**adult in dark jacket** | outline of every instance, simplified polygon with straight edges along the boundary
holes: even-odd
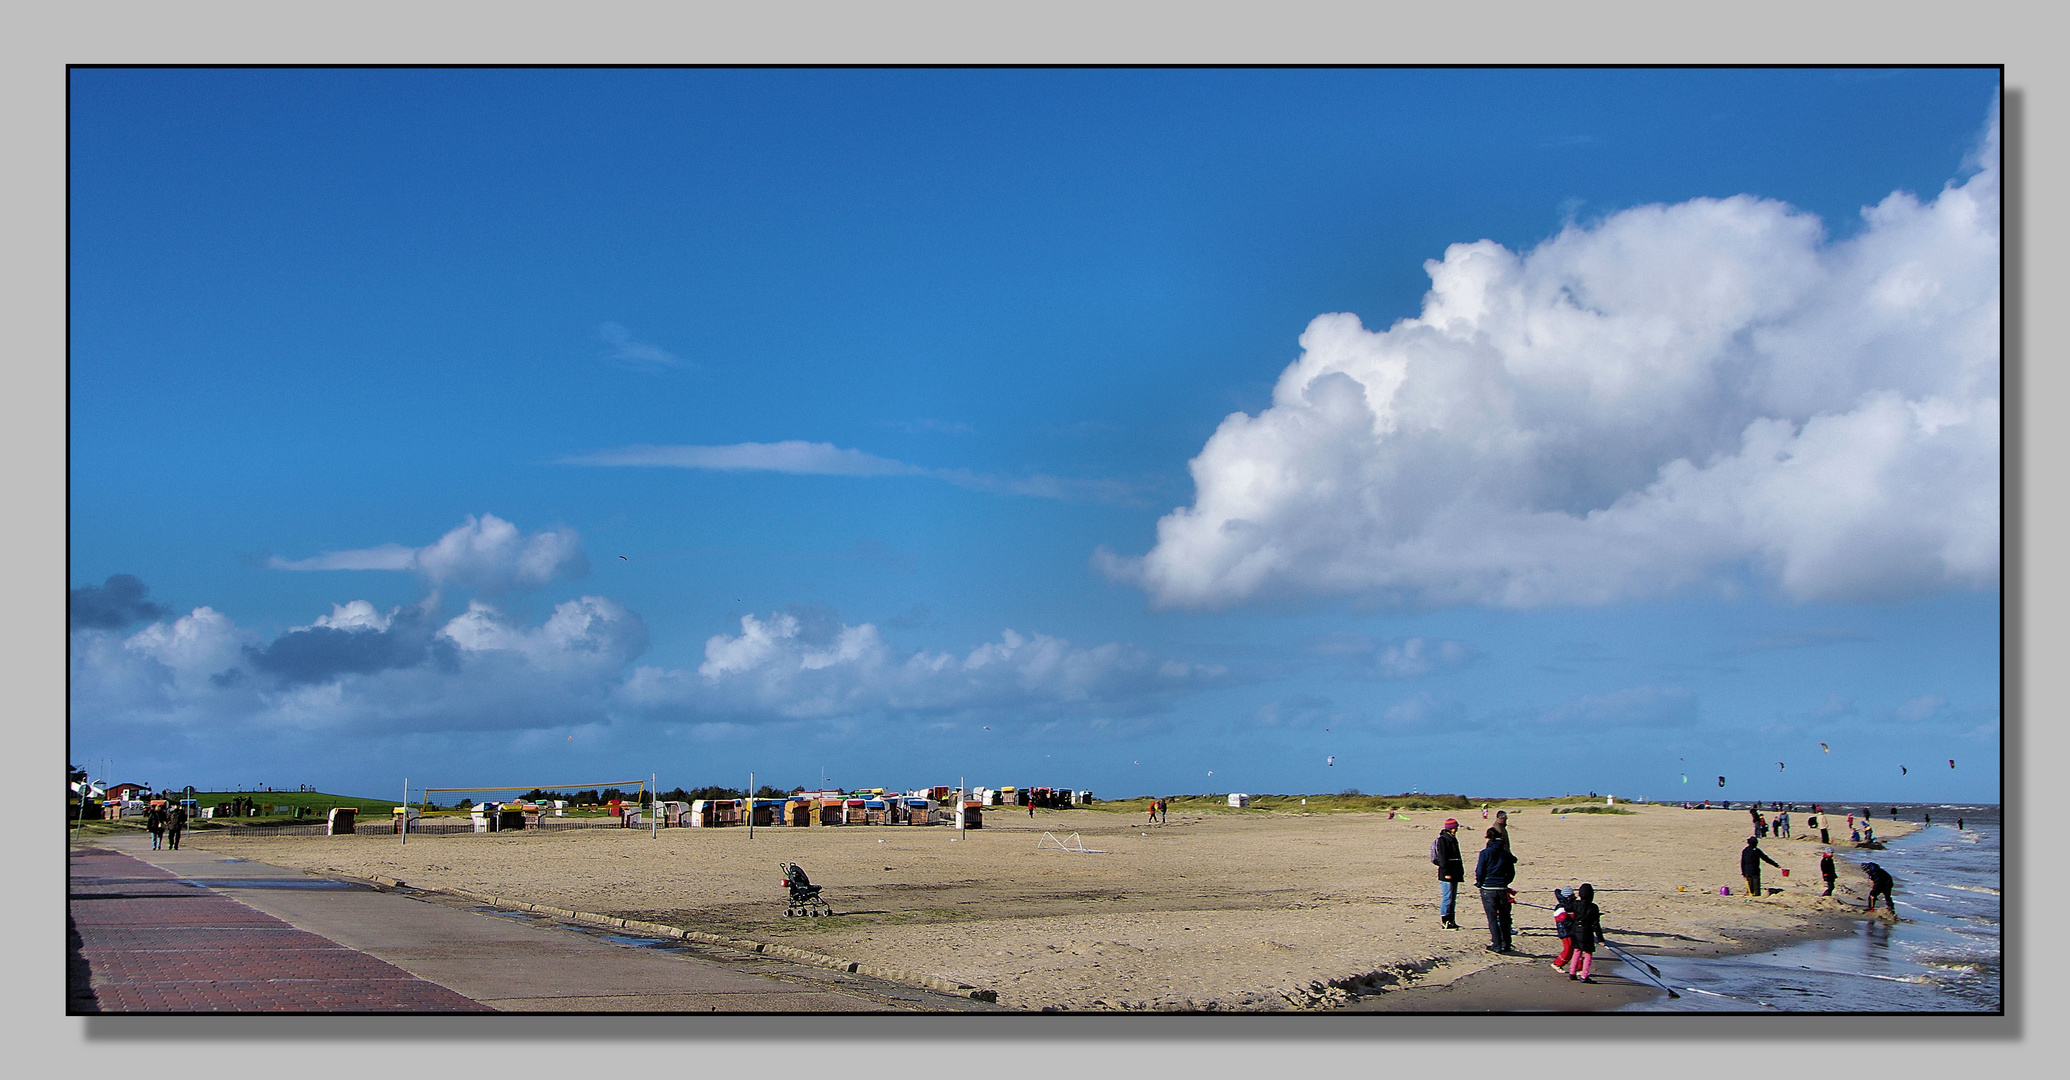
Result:
[[[1448,929],[1459,929],[1455,916],[1457,887],[1464,878],[1463,859],[1456,836],[1458,825],[1456,819],[1447,819],[1431,847],[1430,860],[1437,868],[1437,876],[1440,883],[1441,927]]]
[[[1490,951],[1511,952],[1512,933],[1509,888],[1514,879],[1515,857],[1510,852],[1502,831],[1491,827],[1486,834],[1487,843],[1477,858],[1475,882],[1480,893],[1491,936]]]
[[[1835,865],[1833,850],[1827,849],[1822,853],[1820,863],[1820,872],[1824,882],[1825,888],[1821,895],[1830,897],[1837,879],[1837,871]]]
[[[1758,847],[1758,837],[1750,836],[1741,854],[1741,873],[1747,883],[1748,892],[1750,896],[1758,897],[1762,896],[1761,881],[1761,863],[1780,867],[1777,863]]]
[[[1894,898],[1894,881],[1891,875],[1876,863],[1864,863],[1863,869],[1873,883],[1866,910],[1871,913],[1875,910],[1879,896],[1883,899],[1891,915],[1895,917]]]

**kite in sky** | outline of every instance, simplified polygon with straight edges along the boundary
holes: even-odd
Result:
[[[1908,775],[1908,771],[1905,767],[1901,765],[1901,775]]]
[[[1777,761],[1779,771],[1785,771],[1786,767],[1783,762]]]
[[[1333,767],[1334,765],[1334,755],[1328,757],[1325,765]]]
[[[1951,769],[1955,768],[1955,763],[1954,759],[1949,759],[1948,764]]]
[[[1717,785],[1722,788],[1726,785],[1726,778],[1722,775],[1717,777]]]
[[[1829,754],[1830,752],[1830,748],[1826,743],[1822,742],[1819,743],[1824,753]]]

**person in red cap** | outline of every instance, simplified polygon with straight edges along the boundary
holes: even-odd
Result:
[[[1460,929],[1455,917],[1456,894],[1459,884],[1464,878],[1463,862],[1456,834],[1459,822],[1448,818],[1432,844],[1430,853],[1431,861],[1436,866],[1440,889],[1441,927],[1448,929]]]

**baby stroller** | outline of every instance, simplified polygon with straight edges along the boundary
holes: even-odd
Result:
[[[820,897],[821,887],[811,883],[805,871],[795,863],[780,862],[779,866],[784,875],[783,882],[788,887],[788,901],[785,917],[830,916],[834,914],[829,904]]]

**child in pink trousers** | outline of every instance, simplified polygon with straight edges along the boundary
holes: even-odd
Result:
[[[1602,937],[1600,910],[1593,901],[1594,890],[1592,884],[1584,883],[1579,886],[1578,894],[1571,907],[1571,917],[1565,921],[1569,929],[1568,940],[1572,947],[1571,966],[1566,969],[1571,980],[1594,982],[1591,976],[1593,954]]]

